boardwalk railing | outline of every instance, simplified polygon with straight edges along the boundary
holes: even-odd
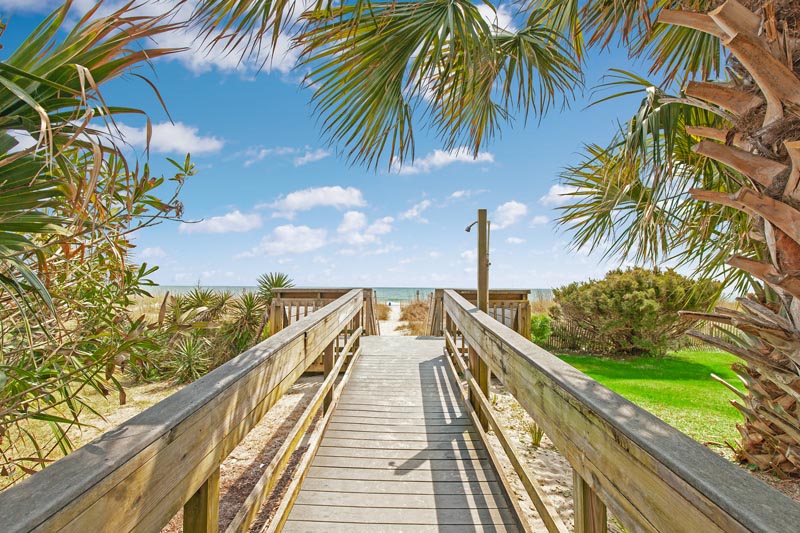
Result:
[[[5,532],[69,530],[79,532],[106,531],[158,531],[183,507],[184,532],[218,531],[219,469],[221,463],[321,353],[327,377],[257,484],[227,531],[246,531],[264,500],[279,478],[302,436],[306,433],[321,406],[334,403],[349,374],[336,385],[336,378],[346,362],[355,360],[360,353],[359,339],[363,331],[364,290],[354,288],[323,308],[300,319],[273,336],[113,430],[10,489],[0,493],[0,527]],[[310,439],[309,448],[317,444],[330,414],[329,409]],[[345,337],[338,358],[334,352],[334,342]],[[287,496],[296,494],[298,480],[293,480]]]
[[[445,290],[443,296],[446,345],[452,361],[466,379],[471,401],[484,426],[493,428],[549,530],[563,532],[564,526],[552,511],[542,492],[525,468],[494,417],[487,397],[490,374],[498,378],[547,435],[573,468],[575,520],[575,532],[602,532],[606,530],[606,507],[629,532],[648,531],[725,532],[755,531],[762,532],[795,531],[800,523],[800,507],[791,500],[693,440],[560,360],[482,312],[455,291]],[[457,345],[460,341],[467,345],[468,356],[466,364]]]
[[[530,338],[531,311],[529,298],[530,290],[508,289],[494,289],[489,292],[488,313],[491,317],[528,339]],[[429,307],[428,324],[428,335],[442,336],[444,325],[443,295],[446,289],[436,289],[431,296],[431,303]],[[471,289],[451,289],[474,305],[477,301],[477,290]]]
[[[272,290],[273,298],[270,310],[270,333],[274,334],[291,324],[326,306],[350,291],[352,289],[330,288],[277,288]],[[374,289],[361,289],[364,293],[362,314],[365,335],[380,335],[379,324],[375,311],[377,305]]]

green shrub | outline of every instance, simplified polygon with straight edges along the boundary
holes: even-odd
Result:
[[[694,281],[671,270],[634,268],[627,270],[615,270],[608,273],[604,279],[572,284],[553,291],[557,306],[550,311],[554,320],[571,323],[591,346],[590,351],[623,356],[662,355],[696,322],[682,317],[677,313],[681,310],[704,311],[713,305],[721,289],[720,283],[707,280]]]
[[[532,342],[539,344],[546,344],[552,333],[551,322],[550,316],[546,314],[535,314],[531,316],[531,324],[530,329]]]

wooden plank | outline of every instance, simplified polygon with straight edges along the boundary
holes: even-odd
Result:
[[[473,460],[487,458],[487,453],[483,448],[435,449],[405,449],[395,448],[391,449],[381,448],[356,448],[321,446],[318,452],[318,456],[366,458],[378,458],[392,460],[400,460],[415,459],[419,461],[461,458]]]
[[[350,404],[346,405],[340,404],[336,412],[344,416],[350,416],[362,418],[383,418],[395,416],[400,418],[417,419],[442,419],[447,420],[462,419],[466,415],[448,410],[438,410],[438,412],[431,411],[427,412],[421,409],[393,409],[390,407],[382,409],[369,409],[374,406],[355,404]]]
[[[184,533],[217,533],[219,526],[219,467],[212,474],[184,506],[183,521],[183,529]]]
[[[442,495],[454,495],[475,494],[480,495],[487,494],[502,495],[503,491],[498,482],[494,481],[486,482],[470,481],[440,482],[434,483],[430,481],[389,481],[337,479],[307,478],[303,490],[310,490],[332,492],[354,492],[374,494],[419,494]]]
[[[370,432],[392,434],[396,433],[433,434],[463,434],[470,430],[469,425],[465,424],[411,425],[407,424],[403,425],[388,425],[364,424],[349,422],[332,422],[329,425],[329,430],[354,432]]]
[[[401,527],[395,524],[369,524],[347,523],[338,523],[334,524],[324,524],[325,533],[374,533],[378,531],[388,532],[401,530],[405,533],[464,533],[465,525],[428,525],[406,524]],[[315,533],[320,531],[321,523],[312,521],[290,521],[285,525],[284,530],[288,533],[294,532]],[[474,533],[501,533],[517,531],[516,527],[499,524],[485,527],[470,527],[469,530]]]
[[[629,530],[736,531],[785,531],[787,524],[800,523],[800,506],[650,414],[498,323],[479,313],[461,297],[451,291],[445,291],[445,308],[458,328],[520,403],[533,417],[583,479],[596,491],[612,512]]]
[[[308,474],[308,478],[323,479],[357,480],[372,481],[385,481],[402,480],[407,482],[422,481],[428,481],[436,483],[442,482],[473,481],[495,481],[496,477],[491,470],[424,470],[412,468],[406,469],[367,469],[334,467],[312,466]]]
[[[327,432],[326,436],[332,438],[350,440],[387,441],[391,442],[398,441],[407,441],[430,442],[440,441],[447,442],[458,442],[474,440],[479,440],[477,434],[472,429],[463,429],[458,433],[448,433],[440,434],[436,433],[428,434],[401,432],[388,433],[355,431],[333,430]]]
[[[480,449],[481,445],[480,440],[459,439],[457,440],[453,439],[438,441],[412,440],[384,440],[370,439],[362,440],[342,438],[335,438],[327,435],[324,444],[333,447],[377,449],[434,450],[469,449]]]
[[[352,416],[344,415],[337,412],[333,418],[332,423],[340,423],[370,425],[378,426],[389,425],[398,427],[403,426],[429,427],[442,425],[449,426],[468,426],[472,423],[468,418],[460,417],[449,419],[441,416],[433,417],[420,417],[416,418],[402,417],[393,418],[381,417],[374,417]]]
[[[323,372],[325,377],[329,376],[334,367],[334,346],[331,342],[325,349],[323,353]],[[333,391],[329,390],[324,399],[323,404],[324,413],[328,411],[333,400]]]
[[[382,494],[334,492],[303,490],[295,501],[297,505],[304,504],[328,506],[334,507],[341,506],[354,507],[406,509],[464,509],[466,503],[464,495],[418,494]],[[484,494],[482,498],[472,499],[469,503],[472,508],[507,508],[507,504],[504,498],[489,494]]]
[[[488,507],[478,508],[446,509],[414,509],[412,513],[405,509],[352,507],[340,506],[327,506],[308,504],[296,504],[292,520],[323,522],[327,524],[340,523],[393,524],[399,525],[416,524],[470,526],[492,524],[514,525],[515,521],[512,513],[507,509],[501,509]],[[469,504],[465,501],[465,506]]]
[[[573,485],[574,517],[575,533],[606,533],[607,529],[607,518],[606,507],[597,495],[575,470],[573,470]]]
[[[398,462],[394,459],[384,459],[357,457],[321,457],[317,456],[314,466],[327,467],[373,469],[400,471],[409,469],[413,463],[413,469],[434,471],[443,470],[452,470],[456,471],[490,469],[491,465],[486,461],[465,459],[455,456],[448,459],[422,459],[415,457],[410,457],[413,461]]]

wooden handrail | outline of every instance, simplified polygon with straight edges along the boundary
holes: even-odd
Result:
[[[800,506],[788,498],[652,415],[483,313],[454,291],[446,290],[443,297],[445,314],[469,345],[545,432],[575,470],[579,496],[576,500],[576,526],[588,531],[598,523],[579,511],[586,509],[604,513],[603,503],[629,531],[672,531],[713,532],[759,531],[768,532],[795,531],[800,521]]]
[[[327,306],[303,318],[135,417],[19,484],[0,493],[0,523],[6,532],[70,530],[75,531],[159,531],[184,504],[209,501],[207,488],[217,486],[214,481],[221,463],[325,348],[349,328],[363,307],[363,290],[353,289]]]

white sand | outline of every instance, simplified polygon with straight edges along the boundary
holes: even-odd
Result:
[[[383,336],[403,336],[407,333],[397,329],[403,324],[400,320],[401,306],[397,302],[390,306],[390,314],[388,320],[380,321],[380,334]]]

